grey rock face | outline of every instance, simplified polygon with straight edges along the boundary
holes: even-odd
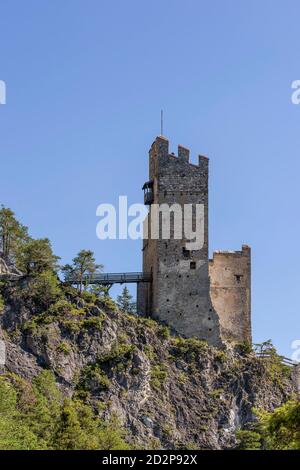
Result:
[[[50,368],[55,374],[58,383],[65,394],[70,396],[79,390],[85,393],[89,402],[95,405],[104,420],[115,415],[128,432],[127,438],[134,447],[172,449],[181,448],[224,449],[235,448],[235,430],[254,420],[252,407],[260,407],[271,411],[285,402],[296,390],[295,383],[289,375],[278,370],[276,377],[270,373],[266,361],[251,354],[243,354],[229,345],[222,350],[211,347],[206,343],[194,338],[188,340],[168,334],[166,328],[154,321],[124,314],[99,305],[104,319],[99,327],[90,325],[73,330],[67,325],[63,317],[30,329],[26,326],[32,315],[30,308],[12,297],[5,298],[5,309],[0,318],[0,339],[5,343],[6,359],[2,372],[11,372],[30,380],[45,367]]]

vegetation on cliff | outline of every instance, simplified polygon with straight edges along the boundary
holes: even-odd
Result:
[[[258,421],[251,424],[251,430],[241,430],[237,432],[238,444],[237,448],[245,450],[256,450],[260,449],[269,450],[300,450],[300,404],[299,400],[290,400],[280,407],[276,408],[273,412],[269,413],[263,410],[256,410]]]
[[[223,349],[212,348],[205,342],[195,338],[186,339],[176,336],[165,326],[151,319],[137,317],[129,292],[125,289],[115,304],[104,287],[90,288],[83,281],[103,266],[97,264],[92,251],[81,250],[71,263],[63,267],[62,273],[68,276],[76,275],[80,282],[74,287],[60,280],[59,258],[53,253],[49,239],[34,240],[30,237],[27,229],[16,221],[12,212],[3,208],[0,212],[0,249],[8,261],[18,266],[26,276],[13,281],[3,279],[0,283],[0,338],[6,346],[6,363],[0,378],[0,449],[86,449],[165,448],[169,449],[288,448],[299,448],[299,403],[295,399],[295,391],[290,376],[290,368],[283,366],[275,350],[269,348],[268,358],[257,357],[249,345],[224,345]]]
[[[113,450],[130,448],[123,439],[124,435],[116,421],[104,422],[99,419],[92,408],[77,398],[64,397],[56,384],[54,374],[48,370],[44,370],[30,382],[23,379],[19,376],[9,373],[0,376],[0,450],[57,449],[71,450],[84,449],[96,449]]]

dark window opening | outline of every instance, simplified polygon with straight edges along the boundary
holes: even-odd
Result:
[[[197,262],[194,261],[190,262],[190,269],[196,269],[196,263]]]
[[[236,274],[235,275],[235,276],[237,283],[240,283],[243,276],[244,275]]]
[[[182,249],[183,258],[184,257],[185,259],[189,259],[191,254],[189,249],[188,251],[184,246]]]

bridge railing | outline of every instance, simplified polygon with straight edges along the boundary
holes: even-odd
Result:
[[[128,283],[151,282],[152,278],[151,273],[135,272],[128,273],[95,273],[92,275],[85,275],[83,278],[83,283],[92,284],[96,284],[109,285],[117,283],[121,284]],[[71,274],[65,278],[65,282],[72,284],[75,284],[81,282],[77,274]]]
[[[289,366],[295,366],[299,365],[299,363],[291,359],[284,356],[280,356],[279,354],[278,358],[282,364]],[[272,356],[273,355],[267,352],[256,352],[256,356],[262,359],[270,359]]]

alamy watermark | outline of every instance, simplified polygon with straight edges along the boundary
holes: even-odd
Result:
[[[299,105],[300,103],[300,80],[294,80],[291,85],[291,87],[294,91],[292,93],[291,98],[291,102],[295,105]]]
[[[0,105],[5,105],[6,103],[6,83],[2,80],[0,80]]]
[[[294,340],[291,345],[291,348],[293,351],[291,358],[293,361],[298,362],[300,363],[300,339],[296,339],[298,340]]]
[[[136,203],[128,206],[127,196],[119,196],[119,204],[117,209],[113,204],[100,204],[97,208],[96,215],[101,218],[96,227],[96,235],[101,240],[109,239],[113,240],[118,239],[133,239],[131,240],[143,239],[168,240],[172,238],[178,240],[185,239],[185,250],[202,250],[204,243],[204,221],[205,217],[204,204],[180,204],[176,203],[172,204],[151,204],[149,212],[144,204]]]

